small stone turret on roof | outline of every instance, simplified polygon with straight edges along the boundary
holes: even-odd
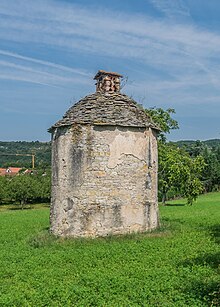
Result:
[[[96,87],[96,92],[103,93],[119,93],[120,91],[120,78],[124,77],[123,76],[117,73],[113,72],[108,72],[103,70],[99,70],[97,74],[95,75],[94,80],[97,80]]]

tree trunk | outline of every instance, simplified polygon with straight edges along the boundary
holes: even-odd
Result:
[[[162,196],[162,205],[165,206],[166,204],[166,193],[167,192],[163,191]]]
[[[24,200],[22,200],[20,201],[21,207],[22,211],[24,208]]]

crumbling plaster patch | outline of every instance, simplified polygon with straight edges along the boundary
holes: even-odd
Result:
[[[115,168],[118,164],[122,163],[124,159],[124,155],[131,155],[140,160],[145,161],[146,157],[146,142],[145,138],[141,132],[131,133],[130,131],[126,131],[116,135],[112,142],[109,144],[110,150],[110,154],[108,162],[108,167],[111,168]]]

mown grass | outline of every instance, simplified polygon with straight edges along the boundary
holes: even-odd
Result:
[[[194,206],[182,206],[182,201],[176,201],[165,207],[160,207],[162,228],[152,233],[93,239],[59,239],[48,234],[49,220],[49,210],[45,207],[29,210],[4,210],[0,212],[0,306],[219,306],[219,277],[220,241],[219,237],[220,205],[220,193],[214,193],[201,196]]]

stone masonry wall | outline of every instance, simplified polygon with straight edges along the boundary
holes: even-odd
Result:
[[[54,130],[52,137],[52,185],[51,222],[51,230],[54,234],[62,236],[105,236],[109,234],[122,234],[137,231],[143,231],[156,228],[158,224],[157,189],[157,145],[156,134],[151,129],[113,126],[85,125],[76,124],[71,127],[61,127]]]

